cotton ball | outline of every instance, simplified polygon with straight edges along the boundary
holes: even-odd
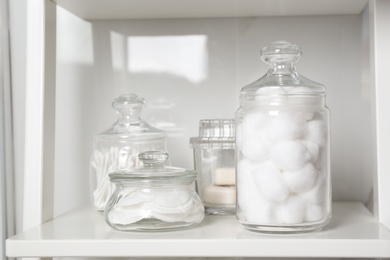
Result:
[[[260,164],[252,162],[249,159],[243,158],[237,162],[236,173],[238,179],[239,176],[237,175],[251,175],[253,169],[260,165]],[[237,185],[239,181],[237,179]]]
[[[308,141],[310,141],[320,146],[321,147],[325,146],[327,142],[327,126],[324,121],[320,120],[312,120],[307,123],[305,133],[304,139]]]
[[[301,141],[284,141],[274,145],[270,152],[270,157],[277,167],[283,170],[292,171],[298,170],[304,166],[307,162],[311,161],[312,157],[309,150],[306,147]]]
[[[286,94],[285,88],[279,87],[261,87],[263,88],[259,88],[256,92],[256,95],[275,95]]]
[[[326,212],[325,205],[321,204],[317,204],[307,203],[306,206],[306,208],[304,220],[307,222],[313,222],[318,221],[324,218]]]
[[[270,119],[268,113],[257,111],[249,113],[243,118],[241,126],[241,133],[243,137],[256,133],[259,133],[268,123]]]
[[[270,161],[268,161],[261,164],[251,171],[254,179],[254,181],[260,192],[266,200],[273,202],[282,202],[287,199],[289,195],[289,191],[288,187],[284,184],[280,170]]]
[[[283,179],[284,183],[288,186],[291,192],[296,193],[300,193],[305,192],[309,190],[315,185],[317,178],[317,171],[313,165],[311,164],[307,164],[300,169],[296,171],[284,171],[283,174]]]
[[[326,168],[330,166],[327,165],[327,156],[328,156],[327,152],[328,152],[326,147],[324,147],[319,149],[319,152],[317,160],[313,163],[315,167],[319,170],[324,171],[326,171]]]
[[[305,122],[312,120],[314,116],[314,112],[308,111],[298,111],[294,112],[291,112],[295,114],[295,117],[299,118],[298,119],[303,121],[303,123],[307,123]]]
[[[235,149],[240,150],[242,149],[242,124],[238,124],[236,127],[235,132]]]
[[[242,153],[244,157],[250,159],[250,160],[255,162],[259,162],[263,161],[268,158],[269,154],[269,144],[262,136],[255,134],[251,134],[253,135],[244,136],[242,144]]]
[[[305,121],[303,115],[291,112],[282,112],[277,115],[272,121],[266,131],[266,135],[271,141],[276,142],[283,140],[292,140],[299,139],[304,136],[304,131]]]
[[[246,213],[245,219],[249,222],[255,224],[261,224],[265,225],[270,224],[278,224],[277,213],[277,204],[270,202],[266,200],[260,196],[256,197],[251,200],[251,205],[248,209]]]
[[[237,200],[238,206],[237,213],[240,209],[245,212],[251,205],[250,204],[253,198],[260,196],[258,189],[255,184],[252,175],[252,171],[256,165],[248,160],[246,159],[241,159],[237,164],[236,182],[237,192]]]
[[[289,114],[289,116],[298,122],[299,122],[302,124],[307,123],[305,122],[309,121],[313,119],[315,113],[310,111],[304,110],[306,111],[295,111],[281,112],[282,114],[285,113]]]
[[[254,163],[247,159],[243,158],[237,162],[237,167],[236,172],[239,173],[251,173],[252,168],[253,169],[258,165]]]
[[[313,89],[310,87],[301,86],[299,87],[295,87],[291,89],[290,93],[293,94],[304,94],[313,93]]]
[[[317,176],[317,180],[314,186],[309,190],[305,192],[298,194],[298,196],[302,198],[304,201],[315,204],[316,203],[320,203],[328,199],[330,195],[329,187],[327,183],[325,174],[320,172],[318,172]]]
[[[241,123],[237,124],[236,131],[236,149],[242,150],[242,144],[244,140],[250,138],[251,136],[260,134],[263,128],[268,124],[269,118],[268,114],[266,113],[257,111],[257,112],[248,113],[243,119]]]
[[[281,219],[282,223],[289,224],[298,224],[303,222],[305,214],[305,210],[306,206],[305,202],[300,198],[296,196],[292,195],[294,196],[290,196],[286,202],[280,205],[278,212],[278,217]]]
[[[314,163],[316,162],[319,156],[320,150],[319,146],[316,144],[312,142],[308,141],[302,141],[308,151],[309,151],[311,158],[310,162]]]

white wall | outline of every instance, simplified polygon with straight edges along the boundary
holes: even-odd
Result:
[[[242,18],[173,20],[150,20],[90,22],[84,21],[58,7],[57,72],[57,96],[55,202],[55,216],[89,201],[88,175],[88,163],[92,145],[92,136],[106,128],[115,121],[116,116],[111,107],[111,100],[125,91],[130,91],[145,97],[150,105],[144,118],[165,128],[169,134],[169,149],[172,165],[193,168],[192,153],[188,145],[188,138],[197,134],[199,120],[205,118],[232,118],[238,105],[239,90],[265,73],[266,69],[259,56],[260,48],[274,40],[285,39],[300,45],[305,55],[296,67],[304,76],[327,85],[328,103],[332,113],[332,171],[335,200],[366,200],[372,187],[371,167],[374,161],[373,155],[371,101],[369,85],[363,83],[362,72],[364,64],[362,54],[362,17],[358,15],[346,16],[295,17],[273,18]],[[20,226],[22,213],[24,121],[25,51],[25,34],[26,0],[11,0],[10,6],[11,46],[13,95],[15,171],[16,179],[16,224]],[[190,49],[195,55],[177,53]],[[152,67],[150,63],[141,63],[148,60],[160,65]],[[147,44],[154,49],[149,52],[143,47]]]
[[[361,15],[339,16],[265,18],[185,19],[119,21],[83,21],[59,7],[58,11],[57,68],[57,95],[55,203],[55,216],[89,201],[88,179],[88,164],[93,135],[104,130],[117,119],[111,107],[111,100],[124,92],[130,91],[145,97],[149,104],[144,119],[163,127],[169,134],[169,148],[172,165],[193,168],[192,153],[189,147],[189,137],[197,135],[199,120],[205,118],[232,118],[238,105],[239,89],[258,78],[267,71],[259,56],[261,47],[275,40],[284,39],[300,45],[305,55],[296,67],[304,76],[327,85],[327,101],[332,113],[332,174],[335,200],[366,200],[372,188],[371,168],[374,161],[373,154],[372,123],[370,89],[363,83],[362,74],[362,19]]]

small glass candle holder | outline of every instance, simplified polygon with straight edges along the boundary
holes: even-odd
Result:
[[[190,144],[194,152],[194,158],[195,168],[199,173],[196,184],[196,189],[202,200],[207,214],[222,215],[235,213],[236,197],[235,166],[234,160],[235,146],[235,125],[233,119],[213,119],[209,120],[201,120],[199,124],[199,136],[190,139]]]

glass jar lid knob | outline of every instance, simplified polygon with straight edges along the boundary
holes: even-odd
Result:
[[[130,111],[138,111],[143,109],[146,103],[144,98],[140,97],[135,94],[131,93],[125,93],[127,94],[123,94],[117,98],[115,98],[112,102],[112,106],[118,113],[123,114],[127,114],[132,112]]]
[[[164,151],[148,151],[146,152],[140,153],[138,156],[139,160],[144,164],[144,167],[156,167],[160,166],[168,159],[169,155]]]
[[[279,40],[281,41],[276,41],[267,46],[263,47],[260,54],[263,61],[267,63],[289,62],[288,61],[294,62],[298,61],[300,57],[302,54],[302,52],[299,46],[283,40]]]

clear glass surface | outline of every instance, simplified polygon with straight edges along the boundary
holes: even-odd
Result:
[[[237,207],[236,214],[238,221],[249,230],[280,233],[301,232],[319,230],[329,222],[331,217],[331,197],[329,149],[330,142],[329,133],[329,112],[325,104],[325,87],[320,84],[307,79],[295,72],[295,65],[302,53],[298,46],[284,41],[279,41],[263,48],[261,55],[263,61],[270,65],[266,75],[253,83],[243,88],[240,95],[240,106],[236,113],[236,149]]]
[[[207,214],[223,215],[226,214],[234,214],[236,206],[236,193],[235,170],[234,160],[235,144],[235,125],[233,119],[212,119],[208,120],[201,120],[199,124],[199,136],[189,139],[194,152],[194,157],[195,169],[199,172],[196,184],[196,189],[202,200]]]
[[[105,219],[108,224],[117,230],[126,231],[168,231],[191,227],[197,225],[203,220],[204,214],[204,207],[199,197],[194,188],[194,182],[197,176],[197,172],[192,170],[185,170],[180,168],[163,166],[163,161],[169,157],[165,152],[157,151],[144,152],[140,154],[139,158],[142,162],[144,166],[125,171],[114,172],[109,175],[112,183],[116,185],[115,191],[108,203],[105,212]]]
[[[141,119],[141,114],[145,104],[145,100],[132,93],[124,94],[113,100],[112,106],[116,111],[118,115],[118,119],[116,123],[107,130],[94,136],[93,149],[90,161],[90,184],[91,196],[94,207],[99,211],[103,211],[108,200],[114,192],[115,186],[110,182],[108,174],[115,171],[130,169],[142,165],[138,157],[139,153],[151,150],[166,150],[166,137],[165,132],[150,125]]]

